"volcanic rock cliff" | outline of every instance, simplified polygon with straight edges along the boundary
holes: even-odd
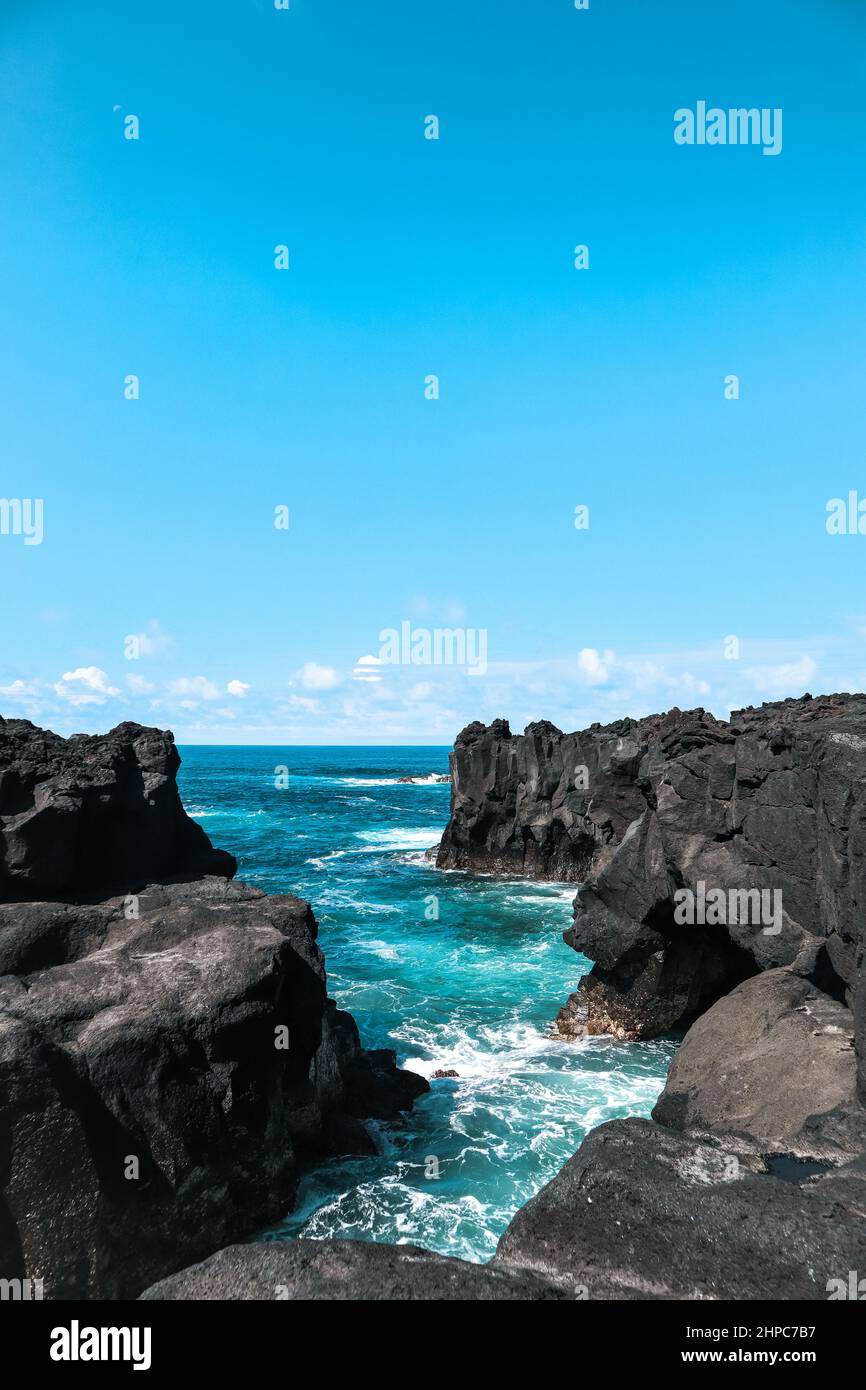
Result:
[[[393,1052],[363,1052],[353,1019],[328,999],[324,963],[310,906],[291,896],[267,897],[257,889],[229,881],[236,866],[183,811],[175,780],[179,760],[171,734],[126,723],[102,737],[59,738],[24,721],[0,721],[0,1279],[42,1278],[46,1297],[130,1297],[150,1282],[278,1218],[292,1202],[301,1163],[334,1151],[373,1152],[362,1117],[393,1118],[428,1086],[421,1078],[397,1069]]]
[[[606,1032],[625,1038],[647,1037],[686,1024],[741,982],[761,971],[790,965],[856,1012],[863,1057],[863,1005],[856,988],[863,952],[863,910],[866,889],[866,696],[836,696],[791,700],[736,712],[726,723],[700,709],[594,726],[580,733],[564,734],[549,723],[530,724],[523,736],[512,736],[506,721],[471,725],[458,736],[452,756],[452,814],[438,852],[438,866],[579,881],[568,943],[595,963],[559,1019],[563,1034]],[[725,894],[723,911],[703,913],[705,920],[677,921],[681,890],[690,890],[699,905],[712,890]],[[772,918],[757,911],[759,902],[779,908]]]
[[[214,848],[204,830],[184,813],[175,778],[180,761],[171,733],[126,722],[103,736],[78,735],[65,739],[26,720],[0,720],[0,901],[46,899],[69,901],[95,900],[171,877],[199,878],[208,874],[231,878],[237,869],[234,856]]]

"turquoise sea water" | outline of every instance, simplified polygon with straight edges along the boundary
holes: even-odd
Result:
[[[310,900],[319,921],[331,995],[355,1016],[365,1046],[396,1048],[400,1062],[428,1077],[437,1068],[455,1069],[459,1080],[438,1080],[404,1121],[376,1127],[379,1156],[331,1161],[303,1179],[296,1208],[269,1237],[342,1237],[422,1244],[430,1249],[476,1261],[487,1260],[513,1213],[562,1167],[591,1128],[607,1119],[650,1113],[676,1048],[672,1039],[630,1045],[603,1038],[567,1044],[549,1037],[549,1024],[590,964],[562,943],[561,934],[570,921],[574,887],[438,872],[423,856],[436,843],[448,819],[450,785],[400,785],[398,777],[448,771],[446,748],[189,748],[182,749],[181,790],[188,812],[204,826],[214,843],[238,856],[238,876],[270,892],[291,891]],[[274,787],[277,767],[290,770],[287,788]]]

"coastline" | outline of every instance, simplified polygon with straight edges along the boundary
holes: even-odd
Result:
[[[231,864],[185,815],[176,789],[177,757],[170,735],[125,724],[106,736],[61,740],[18,720],[0,724],[5,785],[17,787],[14,814],[3,817],[6,969],[2,1009],[22,1039],[3,1075],[15,1085],[13,1125],[55,1087],[58,1100],[45,1139],[86,1145],[71,1172],[93,1211],[83,1247],[71,1227],[63,1248],[53,1245],[56,1224],[34,1224],[23,1203],[36,1169],[15,1159],[5,1201],[18,1220],[17,1248],[47,1269],[46,1295],[161,1298],[262,1297],[261,1270],[280,1276],[298,1297],[341,1298],[364,1286],[380,1297],[457,1297],[547,1299],[826,1297],[836,1270],[866,1257],[866,1225],[861,1218],[865,1112],[858,1098],[861,946],[848,929],[841,899],[825,932],[800,915],[782,944],[772,938],[741,978],[720,977],[684,1036],[653,1114],[591,1124],[576,1154],[509,1221],[487,1263],[455,1259],[385,1240],[269,1239],[238,1247],[295,1199],[297,1185],[331,1154],[381,1155],[380,1135],[418,1100],[421,1124],[431,1095],[425,1078],[396,1068],[393,1050],[361,1047],[355,1020],[327,997],[318,924],[306,902],[201,870]],[[753,749],[782,769],[789,793],[797,767],[826,779],[835,799],[842,780],[860,786],[866,697],[830,696],[765,706],[724,729],[698,711],[589,731],[596,747],[624,755],[595,765],[595,807],[607,807],[611,777],[620,808],[639,795],[659,822],[647,840],[646,811],[605,818],[594,842],[598,871],[576,890],[576,921],[589,898],[611,902],[623,854],[629,865],[627,907],[648,901],[634,879],[637,862],[661,885],[662,860],[643,850],[668,835],[665,788],[699,769],[746,749],[745,797],[762,787]],[[63,1054],[68,989],[88,996],[87,1084],[122,1121],[113,1148],[148,1154],[141,1188],[121,1187],[109,1164],[96,1174],[86,1165],[88,1111],[56,1069],[37,1049],[35,1071],[19,1070],[32,1021],[58,1030],[52,1048]],[[223,1085],[226,1056],[236,1079],[218,1167],[230,1166],[237,1199],[190,1238],[183,1214],[190,1180],[216,1197],[214,1155],[189,1167],[193,1131]],[[483,900],[495,918],[508,896],[539,901],[553,886],[535,848],[533,893],[520,895],[516,877],[503,882],[435,870],[426,859],[402,870]],[[399,858],[400,835],[380,825],[347,833],[370,841],[353,861],[383,889],[381,856]],[[560,731],[535,726],[521,738],[539,761],[534,795],[558,783]],[[437,852],[448,864],[467,794],[462,734],[452,757],[451,816]],[[547,1040],[561,1055],[589,1059],[602,1048],[654,1047],[587,1032],[579,1043]],[[465,1081],[455,1056],[430,1056],[431,1083],[442,1095],[457,1096]],[[63,857],[63,844],[97,843],[108,823],[122,857],[107,867],[96,853]],[[512,734],[503,723],[471,729],[471,747],[507,743],[506,776],[513,778]],[[489,785],[501,822],[491,857],[495,869],[517,803],[495,782]],[[576,860],[587,854],[587,804],[576,818],[567,796],[547,798],[574,827]],[[177,1072],[190,1024],[208,1062],[206,1071]],[[255,1081],[242,1132],[234,1130],[238,1099],[267,1056],[267,1082]],[[142,1070],[130,1040],[147,1036],[161,1061]],[[170,1127],[171,1160],[147,1135],[157,1116]],[[433,796],[430,789],[385,779],[384,795]],[[569,849],[529,808],[557,862]],[[146,1248],[135,1239],[142,1213],[160,1210]],[[531,947],[549,949],[550,939],[531,921],[520,928]],[[279,1131],[293,1140],[279,1171],[269,1159]],[[121,865],[128,879],[125,897],[104,898]],[[149,799],[143,804],[131,761],[148,768]],[[785,1231],[811,1253],[808,1266],[791,1259]],[[656,1032],[658,990],[639,995]],[[836,844],[853,832],[851,819],[830,825]],[[261,836],[255,807],[247,805],[246,835]],[[709,844],[728,846],[711,809]],[[656,906],[647,943],[668,929]],[[67,880],[72,893],[45,904],[43,883],[57,895]],[[438,931],[457,927],[446,915],[426,919]],[[116,998],[134,1008],[124,1023],[116,1021]],[[613,947],[630,927],[621,907]],[[83,1130],[65,1132],[77,1104]],[[312,854],[306,871],[330,882]],[[517,977],[505,974],[498,988],[513,993]],[[476,975],[491,987],[490,958]],[[7,1242],[4,1260],[21,1259]]]

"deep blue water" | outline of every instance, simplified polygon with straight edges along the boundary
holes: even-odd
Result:
[[[513,1213],[562,1167],[592,1127],[610,1118],[650,1114],[676,1047],[670,1039],[630,1045],[603,1038],[568,1044],[548,1037],[548,1025],[590,964],[562,943],[561,934],[570,921],[574,887],[438,872],[422,851],[436,843],[448,819],[449,785],[398,785],[397,777],[448,771],[446,748],[188,748],[182,749],[181,790],[186,807],[218,845],[238,856],[238,876],[270,892],[291,891],[310,900],[319,921],[331,995],[354,1015],[366,1046],[396,1048],[401,1063],[429,1077],[437,1067],[458,1070],[459,1080],[437,1080],[404,1122],[376,1127],[380,1156],[333,1161],[304,1178],[296,1208],[272,1235],[414,1241],[434,1250],[478,1261],[488,1259]],[[288,787],[275,787],[275,768],[288,767]]]

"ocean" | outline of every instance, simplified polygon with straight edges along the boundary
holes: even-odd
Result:
[[[317,917],[331,996],[357,1020],[364,1046],[396,1048],[400,1063],[428,1077],[438,1068],[458,1071],[458,1079],[432,1080],[432,1089],[401,1122],[374,1125],[378,1156],[340,1159],[319,1166],[302,1180],[296,1208],[262,1238],[331,1237],[417,1243],[440,1253],[485,1262],[515,1211],[556,1174],[594,1126],[611,1119],[651,1113],[677,1046],[673,1038],[626,1044],[602,1037],[572,1044],[549,1037],[549,1025],[590,964],[561,941],[570,918],[575,886],[437,872],[423,853],[437,841],[448,819],[450,784],[400,784],[399,777],[448,772],[447,747],[183,747],[179,783],[186,810],[205,827],[214,844],[238,856],[238,877],[271,892],[292,892],[310,900]]]

